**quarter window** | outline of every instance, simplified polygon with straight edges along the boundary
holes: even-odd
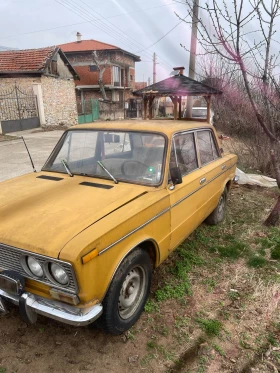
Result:
[[[173,167],[178,162],[178,165],[182,175],[187,174],[198,168],[198,164],[195,146],[194,135],[193,133],[189,133],[185,134],[182,134],[175,136],[172,146],[171,156],[170,163],[171,163],[170,167]],[[175,145],[175,151],[173,150]],[[176,161],[177,157],[177,162]]]
[[[200,155],[201,164],[204,165],[213,161],[219,157],[215,142],[214,141],[212,132],[208,130],[204,130],[206,131],[197,131],[198,147]]]

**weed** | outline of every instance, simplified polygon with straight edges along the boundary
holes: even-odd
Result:
[[[127,339],[134,340],[135,338],[135,336],[130,329],[129,331],[128,329],[127,333],[126,337],[127,335]]]
[[[278,260],[280,259],[280,244],[277,244],[276,247],[271,250],[271,259]]]
[[[176,284],[174,281],[167,284],[162,288],[157,290],[155,293],[155,297],[158,302],[164,301],[165,300],[174,298],[175,299],[179,299],[185,296],[186,295],[190,295],[191,293],[191,286],[189,281],[187,277],[185,280]]]
[[[210,294],[212,292],[216,285],[216,281],[212,278],[208,278],[204,280],[201,282],[207,286],[207,290]]]
[[[238,291],[236,291],[230,290],[228,294],[229,298],[233,301],[234,301],[240,298],[240,295]]]
[[[222,356],[225,356],[225,352],[223,350],[219,345],[215,344],[214,343],[213,347],[215,350],[216,351]]]
[[[151,349],[154,349],[156,347],[156,343],[154,341],[151,341],[147,342],[147,347]]]
[[[6,373],[7,369],[4,367],[0,367],[0,373]]]
[[[259,268],[263,267],[267,264],[267,260],[263,257],[261,256],[255,255],[251,257],[250,257],[248,261],[247,260],[247,265],[250,267]]]
[[[150,299],[148,299],[146,303],[144,308],[145,312],[149,313],[158,312],[159,312],[159,305],[157,303]]]
[[[197,318],[196,321],[200,326],[203,331],[209,336],[217,336],[220,334],[222,325],[221,322],[215,319],[207,319]]]
[[[144,357],[140,362],[140,363],[142,366],[146,366],[150,361],[158,357],[156,356],[158,355],[151,353],[150,353]]]
[[[219,253],[221,257],[233,259],[237,259],[238,258],[247,250],[247,246],[245,243],[237,241],[238,240],[232,240],[225,248],[224,246],[220,246],[216,247],[216,249]]]
[[[274,346],[272,347],[276,347],[278,346],[278,342],[277,341],[272,333],[268,333],[270,334],[267,336],[267,339],[270,345]]]

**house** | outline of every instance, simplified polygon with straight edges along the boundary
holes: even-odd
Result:
[[[132,92],[134,91],[137,84],[135,81],[135,62],[140,62],[140,57],[113,45],[94,40],[81,40],[81,33],[77,33],[77,41],[64,44],[59,46],[65,54],[72,65],[79,75],[80,80],[75,80],[77,101],[80,112],[84,112],[85,102],[94,99],[100,99],[106,102],[114,102],[113,112],[115,108],[119,111],[119,115],[115,113],[117,116],[124,117],[124,110],[127,105],[123,103],[133,98]]]
[[[78,75],[60,48],[55,46],[37,49],[0,51],[0,117],[1,131],[5,133],[42,126],[47,126],[63,124],[70,125],[75,125],[78,121],[74,79],[78,79]]]

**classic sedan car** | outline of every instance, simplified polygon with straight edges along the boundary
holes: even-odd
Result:
[[[204,123],[180,121],[125,121],[88,124],[72,127],[64,133],[40,172],[28,174],[0,183],[0,309],[6,313],[9,301],[17,305],[21,316],[27,323],[35,323],[39,314],[73,325],[87,325],[97,320],[107,333],[119,334],[130,328],[139,318],[149,294],[152,273],[185,238],[205,220],[211,225],[223,221],[228,192],[234,179],[237,159],[235,155],[222,155],[214,128]]]

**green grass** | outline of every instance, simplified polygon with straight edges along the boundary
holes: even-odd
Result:
[[[146,303],[144,308],[145,312],[150,313],[159,312],[159,306],[154,300],[150,299],[148,299]]]
[[[222,258],[237,259],[247,252],[248,247],[246,243],[238,241],[234,239],[233,240],[226,245],[227,246],[222,246],[212,247],[211,250],[213,253],[213,249],[214,250],[219,253]]]
[[[209,336],[219,336],[221,331],[222,326],[221,322],[215,319],[207,319],[197,318],[196,321],[199,325],[202,330]]]
[[[278,260],[280,260],[280,243],[276,245],[271,251],[271,259]]]
[[[223,350],[219,345],[215,344],[212,345],[216,352],[217,351],[221,356],[225,356],[225,352]]]
[[[0,373],[6,373],[7,369],[4,367],[0,367]]]
[[[267,260],[264,257],[256,255],[251,256],[247,262],[247,265],[250,267],[259,268],[263,267],[267,264]]]

